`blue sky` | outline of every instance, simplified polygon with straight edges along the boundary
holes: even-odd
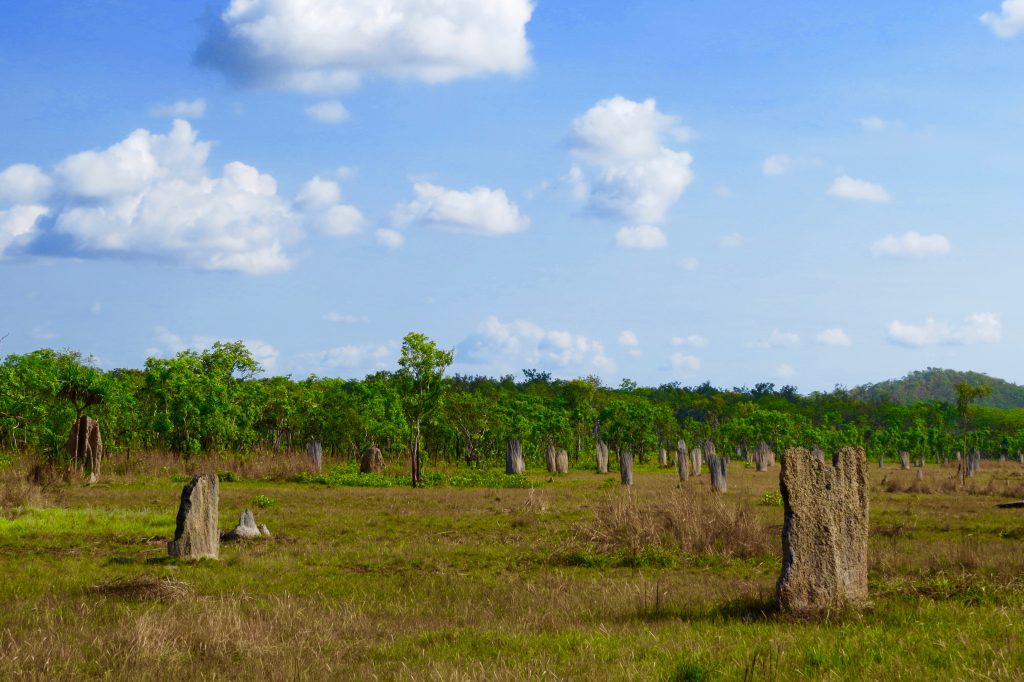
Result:
[[[214,0],[165,3],[39,0],[5,4],[0,34],[0,331],[3,354],[45,347],[81,349],[104,367],[140,366],[144,358],[243,338],[271,374],[355,376],[394,367],[402,335],[417,330],[456,350],[456,372],[498,375],[535,367],[565,378],[596,373],[613,386],[626,376],[642,383],[793,384],[807,391],[881,380],[929,366],[974,369],[1024,383],[1018,350],[1024,337],[1018,281],[1024,245],[1021,159],[1024,142],[1024,0],[975,0],[953,3],[560,2],[517,0]]]

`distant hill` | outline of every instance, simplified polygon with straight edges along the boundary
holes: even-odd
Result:
[[[922,401],[936,400],[953,403],[956,401],[955,384],[966,383],[973,386],[986,385],[991,387],[993,393],[979,401],[979,404],[1003,408],[1024,408],[1024,387],[977,372],[963,372],[947,369],[929,368],[922,371],[915,371],[900,379],[868,384],[852,389],[851,393],[858,398],[869,400],[882,400],[888,398],[894,402],[904,404]]]

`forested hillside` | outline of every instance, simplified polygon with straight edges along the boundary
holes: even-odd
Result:
[[[76,416],[86,414],[99,420],[108,451],[124,453],[148,450],[169,451],[186,458],[202,453],[272,451],[303,448],[307,441],[319,441],[330,458],[351,458],[369,446],[381,447],[386,458],[407,459],[417,442],[427,461],[441,459],[470,466],[502,464],[507,442],[520,440],[527,460],[542,461],[548,445],[566,449],[574,460],[591,459],[598,439],[617,451],[632,451],[642,461],[662,448],[672,449],[680,438],[693,445],[709,439],[735,457],[765,441],[777,451],[793,446],[835,448],[847,445],[865,446],[871,456],[905,451],[933,459],[970,447],[991,456],[1015,454],[1024,447],[1024,410],[996,409],[948,400],[909,403],[907,396],[950,395],[955,378],[987,377],[928,370],[901,381],[856,390],[800,395],[793,387],[762,383],[750,388],[719,389],[710,385],[684,386],[674,383],[644,388],[626,380],[618,387],[605,386],[595,377],[560,381],[541,371],[526,369],[520,377],[444,376],[451,357],[420,335],[408,335],[399,367],[356,380],[312,376],[299,380],[288,377],[260,378],[261,370],[242,342],[218,343],[203,351],[185,351],[172,358],[149,358],[142,369],[100,370],[76,353],[46,349],[5,358],[0,366],[0,450],[36,452],[55,461],[64,457],[64,445]],[[1008,403],[1009,385],[1000,383],[996,401]],[[887,385],[903,389],[899,401],[888,401]],[[410,356],[410,338],[421,352]]]
[[[988,386],[991,390],[990,394],[979,399],[979,404],[992,407],[1005,408],[1024,408],[1024,387],[977,372],[965,372],[946,369],[929,368],[922,371],[915,371],[902,378],[862,386],[852,390],[851,394],[855,397],[867,400],[887,400],[902,404],[926,401],[956,402],[956,384],[968,384],[975,387]]]

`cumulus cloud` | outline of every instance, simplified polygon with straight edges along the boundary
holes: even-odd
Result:
[[[853,343],[848,335],[842,328],[831,328],[819,332],[816,337],[817,342],[825,345],[838,347],[849,346]]]
[[[334,100],[327,100],[306,107],[305,112],[312,119],[321,123],[335,124],[343,122],[348,119],[349,115],[347,110],[341,102]]]
[[[456,347],[456,359],[458,363],[487,365],[499,372],[516,372],[525,367],[533,367],[571,376],[592,372],[611,372],[615,370],[615,364],[606,354],[603,344],[587,337],[566,331],[547,330],[533,323],[521,320],[506,323],[491,315],[476,331]]]
[[[50,193],[53,184],[51,178],[36,166],[29,164],[13,164],[0,173],[0,202],[8,202],[14,204],[35,204],[46,200]]]
[[[205,167],[211,144],[197,140],[197,135],[188,122],[177,119],[168,134],[155,134],[141,128],[105,150],[84,152],[70,156],[56,166],[56,176],[65,201],[55,212],[56,231],[71,237],[80,251],[131,253],[174,257],[193,267],[215,270],[233,270],[259,274],[287,270],[293,262],[284,252],[284,245],[299,236],[297,217],[290,204],[279,196],[274,178],[238,161],[226,164],[220,177],[211,177]]]
[[[154,328],[154,338],[156,345],[147,349],[146,354],[150,356],[167,357],[174,355],[186,350],[202,351],[209,348],[216,342],[228,342],[234,340],[201,335],[196,335],[186,339],[162,326]],[[276,369],[280,355],[279,351],[269,343],[258,339],[245,339],[241,341],[246,347],[253,358],[260,364],[264,371],[271,372]]]
[[[628,347],[635,347],[639,346],[639,340],[636,334],[630,330],[623,330],[620,334],[618,340],[619,344]]]
[[[586,201],[588,209],[597,214],[648,226],[662,223],[668,210],[675,204],[694,177],[691,167],[692,157],[689,153],[674,150],[667,145],[670,140],[683,141],[690,138],[691,131],[681,126],[677,118],[658,111],[655,99],[649,99],[639,102],[617,96],[599,102],[572,123],[572,153],[579,163],[573,166],[569,176],[576,197]]]
[[[472,76],[501,73],[519,74],[531,65],[525,27],[532,17],[533,7],[531,0],[445,0],[394,0],[384,3],[367,0],[232,0],[199,47],[197,61],[222,71],[240,84],[310,92],[332,92],[357,88],[364,77],[375,75],[437,83]]]
[[[754,347],[763,348],[768,348],[791,347],[799,344],[800,338],[798,334],[791,332],[785,332],[774,328],[769,336],[752,344]]]
[[[390,249],[396,249],[401,247],[405,241],[405,237],[400,231],[389,229],[378,229],[376,232],[377,243]]]
[[[676,336],[672,337],[671,342],[673,346],[684,346],[703,347],[707,345],[707,339],[700,335],[689,335],[685,336]]]
[[[1024,31],[1024,0],[1004,0],[1001,4],[1001,9],[1000,13],[986,12],[980,17],[980,21],[987,26],[998,36],[1002,38],[1012,38]]]
[[[793,169],[794,163],[793,159],[787,155],[783,154],[777,154],[767,157],[762,163],[762,174],[769,176],[778,176],[783,175],[789,172]]]
[[[673,369],[678,370],[699,370],[701,366],[700,359],[695,356],[686,354],[679,352],[674,352],[670,358],[670,363]]]
[[[341,189],[337,182],[315,176],[302,187],[296,198],[296,205],[301,208],[308,224],[324,234],[335,236],[348,236],[360,233],[365,223],[362,213],[354,206],[341,204]]]
[[[194,119],[201,118],[205,115],[207,104],[204,99],[199,98],[191,101],[180,101],[167,105],[155,105],[150,108],[149,112],[151,116],[171,118]]]
[[[892,200],[889,194],[882,186],[870,182],[853,178],[847,175],[842,175],[834,180],[828,190],[828,195],[840,198],[878,203],[887,203]]]
[[[937,234],[925,235],[913,231],[898,235],[888,235],[872,244],[872,253],[877,256],[905,256],[918,257],[932,255],[943,255],[949,253],[951,248],[949,240],[945,236]]]
[[[29,204],[31,205],[17,205],[7,210],[0,210],[0,256],[3,256],[7,249],[14,246],[22,246],[30,242],[37,235],[37,224],[40,218],[48,214],[49,210],[45,206]]]
[[[449,189],[426,182],[414,183],[415,200],[399,205],[393,210],[393,220],[398,227],[405,227],[416,223],[454,231],[491,236],[506,235],[522,231],[529,225],[529,218],[520,214],[518,206],[509,200],[504,190],[476,187],[467,192]]]
[[[616,242],[620,247],[648,250],[663,248],[667,245],[667,237],[661,229],[655,226],[647,225],[642,225],[631,227],[621,227],[616,234]]]
[[[1001,339],[1002,329],[1000,318],[993,313],[978,313],[967,316],[960,324],[952,324],[929,317],[922,325],[905,324],[899,321],[891,322],[888,329],[889,340],[897,344],[912,347],[921,347],[943,345],[969,345],[979,343],[995,343]]]

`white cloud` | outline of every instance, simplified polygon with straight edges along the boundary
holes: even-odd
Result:
[[[207,104],[203,98],[198,98],[190,101],[179,101],[169,105],[155,105],[150,108],[149,112],[151,116],[171,118],[194,119],[201,118],[205,115]]]
[[[322,319],[332,322],[346,324],[366,323],[369,319],[365,316],[360,316],[349,314],[342,314],[332,311],[324,315]]]
[[[752,345],[759,348],[768,348],[791,347],[799,344],[800,338],[798,334],[791,332],[785,332],[778,329],[773,329],[770,335],[764,339],[756,342]]]
[[[690,272],[696,271],[699,268],[700,264],[699,260],[695,257],[685,257],[680,261],[680,265],[683,270]]]
[[[887,127],[887,122],[877,116],[871,116],[860,119],[860,123],[863,130],[875,132],[880,131]]]
[[[222,69],[229,77],[245,84],[310,92],[332,92],[356,88],[364,77],[372,75],[415,79],[435,83],[464,77],[497,73],[521,73],[531,65],[525,29],[534,9],[530,0],[390,0],[384,3],[371,0],[232,0],[199,49],[199,62]]]
[[[888,235],[872,244],[872,253],[877,256],[910,256],[917,257],[931,255],[943,255],[949,253],[951,248],[949,241],[945,236],[937,234],[925,235],[913,231],[898,235]]]
[[[341,190],[338,183],[315,176],[303,186],[296,198],[296,205],[303,209],[308,222],[322,233],[333,236],[348,236],[360,233],[365,223],[364,217],[358,209],[353,206],[341,204]]]
[[[376,368],[385,368],[389,366],[389,360],[393,354],[392,349],[384,345],[366,344],[368,345],[347,345],[329,349],[320,354],[322,364],[329,368],[337,368],[341,367],[348,368],[363,367],[370,365]]]
[[[162,326],[154,328],[154,337],[157,345],[146,350],[146,355],[160,357],[168,357],[186,350],[202,351],[209,348],[218,341],[225,342],[234,341],[230,339],[219,339],[211,336],[197,335],[188,340]],[[267,342],[257,339],[246,339],[241,341],[246,347],[253,359],[257,361],[266,372],[272,372],[277,366],[280,354],[276,348]]]
[[[500,372],[517,372],[523,368],[545,369],[570,376],[593,372],[611,372],[615,370],[615,364],[606,354],[604,346],[598,341],[566,331],[546,330],[536,324],[522,320],[506,323],[491,315],[478,329],[476,333],[466,338],[456,349],[456,363],[485,364]]]
[[[620,247],[648,250],[663,248],[667,245],[667,237],[661,229],[655,226],[647,225],[641,225],[632,227],[621,227],[616,234],[616,242]]]
[[[8,210],[0,210],[0,255],[1,257],[10,246],[21,246],[30,242],[37,235],[37,224],[40,218],[48,214],[49,210],[45,206],[29,204],[31,205],[16,205]]]
[[[778,378],[784,379],[788,379],[792,377],[796,374],[796,370],[788,363],[784,363],[775,368],[775,373]]]
[[[701,366],[700,359],[695,356],[686,354],[679,352],[671,354],[670,363],[673,369],[678,370],[699,370]]]
[[[630,330],[623,330],[618,337],[619,344],[628,347],[635,347],[639,346],[639,340],[636,334]]]
[[[414,183],[415,199],[407,203],[398,205],[393,212],[393,218],[396,225],[402,227],[414,224],[428,225],[459,232],[492,236],[512,234],[524,230],[529,224],[529,218],[520,214],[518,206],[510,201],[503,190],[477,187],[467,192],[447,189],[427,182]]]
[[[778,176],[783,175],[791,171],[794,166],[794,162],[792,158],[784,154],[776,154],[768,157],[763,161],[761,166],[763,174],[769,176]]]
[[[846,199],[882,203],[887,203],[891,201],[889,193],[880,185],[862,180],[852,178],[847,175],[842,175],[834,180],[827,193],[832,196]]]
[[[742,235],[738,233],[732,233],[722,236],[720,239],[720,246],[724,248],[737,248],[746,243],[746,238]]]
[[[391,249],[396,249],[401,247],[405,241],[405,237],[401,232],[390,229],[378,229],[376,232],[377,243]]]
[[[341,102],[334,100],[327,100],[306,107],[305,112],[312,119],[321,123],[335,124],[343,122],[348,119],[349,115],[347,110]]]
[[[637,102],[618,96],[600,102],[574,121],[572,128],[572,154],[592,170],[588,177],[581,166],[574,166],[570,173],[575,195],[587,201],[588,208],[597,213],[636,223],[659,224],[693,179],[692,156],[685,152],[675,151],[666,145],[669,138],[681,141],[690,138],[691,132],[680,125],[676,117],[659,112],[654,99]]]
[[[258,274],[287,270],[293,262],[284,252],[284,245],[300,236],[297,217],[290,203],[278,196],[274,178],[238,161],[225,164],[221,177],[210,177],[205,166],[211,144],[197,141],[197,135],[187,121],[177,119],[166,136],[136,129],[128,138],[104,150],[74,154],[57,165],[56,174],[66,203],[56,212],[56,231],[73,237],[80,250],[171,256],[199,269],[234,270]]]
[[[816,342],[826,345],[839,347],[840,346],[850,346],[852,342],[848,334],[842,328],[831,328],[822,331],[816,335]]]
[[[942,345],[967,345],[979,343],[995,343],[1001,339],[1002,328],[1000,319],[992,313],[978,313],[967,316],[960,324],[952,325],[946,322],[928,318],[923,325],[912,325],[894,321],[889,325],[888,334],[891,341],[898,344],[913,347],[920,347]]]
[[[1024,0],[1004,0],[1001,4],[1001,13],[987,12],[980,17],[980,21],[987,26],[998,36],[1002,38],[1010,38],[1024,32]]]
[[[703,347],[707,345],[707,340],[705,337],[698,335],[689,335],[687,336],[678,336],[672,337],[671,342],[673,346],[684,346]]]
[[[8,202],[14,204],[36,204],[46,199],[49,195],[53,184],[51,178],[37,167],[30,164],[13,164],[0,173],[0,202]]]

